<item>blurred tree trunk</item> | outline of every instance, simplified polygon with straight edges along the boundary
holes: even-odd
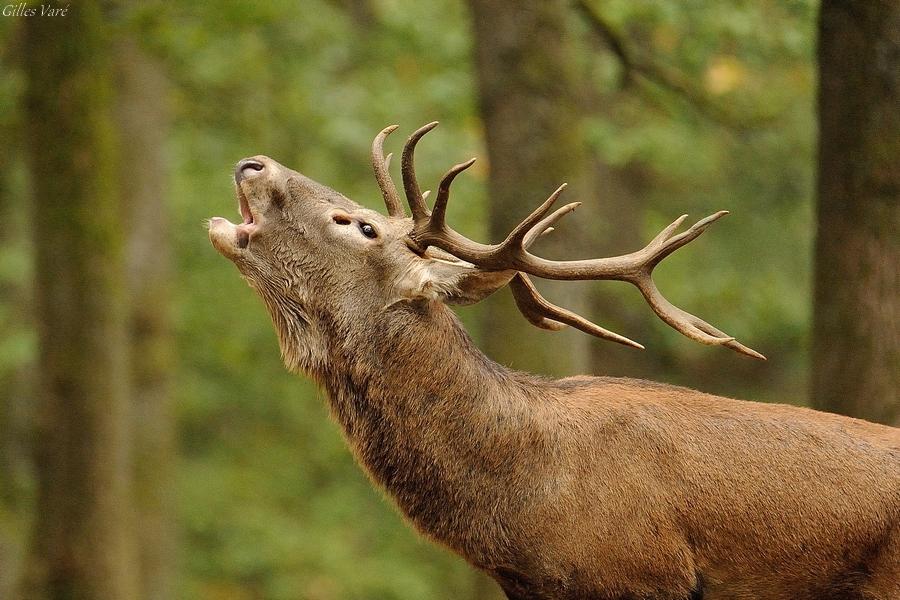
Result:
[[[337,0],[337,5],[346,12],[358,30],[363,33],[367,33],[371,31],[376,22],[376,18],[374,9],[370,0]]]
[[[597,186],[599,197],[594,201],[597,205],[595,209],[596,216],[594,246],[589,252],[595,256],[609,256],[625,254],[641,247],[648,241],[641,236],[641,218],[645,203],[640,194],[642,171],[636,166],[629,168],[612,168],[595,155],[593,164],[598,180]],[[650,343],[658,329],[655,317],[637,291],[619,281],[595,285],[591,290],[589,314],[601,325],[642,343]],[[643,352],[616,343],[600,342],[591,344],[591,356],[592,372],[613,376],[652,378],[659,377],[662,370],[659,349]],[[615,98],[604,98],[604,104],[615,102]]]
[[[560,204],[578,199],[587,203],[561,223],[559,230],[537,245],[538,253],[557,258],[587,256],[584,241],[593,193],[588,159],[582,135],[582,83],[577,81],[568,19],[569,5],[561,0],[510,2],[502,0],[469,0],[474,26],[476,72],[490,167],[489,189],[489,230],[492,241],[498,241],[565,180],[571,184]],[[589,336],[572,329],[557,333],[542,331],[531,325],[520,315],[507,292],[486,302],[484,333],[486,350],[491,357],[514,368],[558,375],[586,372],[589,368]],[[582,314],[589,313],[587,287],[578,283],[538,282],[548,299]]]
[[[123,143],[120,160],[127,167],[127,175],[120,180],[127,228],[126,255],[131,353],[131,394],[133,418],[134,484],[140,569],[141,598],[173,598],[177,551],[173,514],[174,471],[176,458],[173,413],[170,391],[173,345],[170,321],[170,220],[166,205],[168,175],[165,158],[165,139],[170,121],[167,101],[168,82],[160,64],[141,47],[136,35],[129,30],[116,42],[117,99],[117,119]]]
[[[817,242],[815,252],[815,290],[813,330],[812,401],[817,408],[887,423],[900,424],[900,371],[898,325],[900,294],[900,94],[900,3],[886,1],[858,2],[823,0],[819,24],[819,153]]]
[[[0,138],[7,141],[0,149],[0,172],[8,174],[0,180],[0,230],[0,247],[4,248],[0,262],[0,330],[3,334],[0,344],[0,598],[13,598],[17,589],[26,535],[28,499],[27,492],[28,452],[27,448],[29,407],[33,404],[30,392],[31,358],[31,317],[29,309],[27,230],[27,211],[23,191],[16,183],[16,178],[10,175],[18,169],[20,160],[16,153],[21,137],[18,125],[18,115],[1,115],[0,120]]]
[[[65,17],[25,18],[26,128],[31,169],[36,261],[35,291],[39,346],[38,373],[40,390],[35,447],[38,489],[33,547],[24,592],[26,598],[125,600],[136,598],[136,569],[131,517],[126,316],[122,260],[122,223],[119,211],[113,123],[112,80],[104,16],[97,2],[79,2]]]

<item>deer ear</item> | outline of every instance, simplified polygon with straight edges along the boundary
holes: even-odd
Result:
[[[509,283],[516,271],[484,271],[470,264],[447,255],[447,257],[438,257],[428,256],[416,258],[398,280],[396,287],[398,300],[438,300],[452,304],[470,304],[478,302]]]

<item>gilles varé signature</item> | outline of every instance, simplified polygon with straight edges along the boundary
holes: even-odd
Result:
[[[59,16],[66,17],[70,5],[60,6],[54,6],[50,4],[42,4],[39,6],[32,6],[27,3],[23,3],[4,5],[2,9],[2,16],[8,17]]]

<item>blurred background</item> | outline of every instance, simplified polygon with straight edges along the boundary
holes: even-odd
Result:
[[[657,320],[636,290],[617,282],[540,285],[550,299],[647,345],[643,353],[576,333],[537,331],[517,313],[506,291],[459,313],[479,346],[501,363],[547,375],[590,373],[643,377],[754,400],[801,404],[898,424],[898,191],[900,187],[900,5],[894,2],[657,0],[321,0],[189,3],[88,0],[47,6],[67,10],[42,17],[40,4],[9,4],[0,18],[0,479],[0,598],[107,599],[498,599],[494,584],[413,532],[355,465],[313,384],[285,372],[263,304],[208,242],[203,220],[214,215],[237,218],[231,168],[239,158],[263,153],[371,207],[384,210],[370,168],[369,145],[381,127],[401,124],[389,152],[413,129],[436,118],[442,125],[419,145],[419,180],[432,183],[452,164],[478,155],[477,165],[458,180],[449,219],[463,234],[495,242],[564,180],[571,183],[565,199],[586,204],[541,245],[540,253],[553,259],[610,255],[636,250],[682,212],[696,219],[723,208],[733,214],[665,262],[655,277],[666,296],[768,356],[766,363],[691,342]]]

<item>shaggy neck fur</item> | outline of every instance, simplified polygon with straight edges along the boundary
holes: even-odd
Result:
[[[367,319],[347,324],[316,320],[315,334],[325,349],[322,358],[303,347],[297,323],[283,306],[274,314],[287,364],[314,377],[326,390],[334,416],[341,425],[353,451],[373,479],[390,493],[407,517],[424,533],[469,557],[475,563],[489,568],[505,555],[507,534],[495,518],[499,509],[527,505],[541,495],[534,482],[549,480],[541,474],[556,451],[553,433],[548,429],[547,400],[556,392],[554,383],[507,369],[491,361],[476,348],[451,310],[437,302],[399,303]]]

